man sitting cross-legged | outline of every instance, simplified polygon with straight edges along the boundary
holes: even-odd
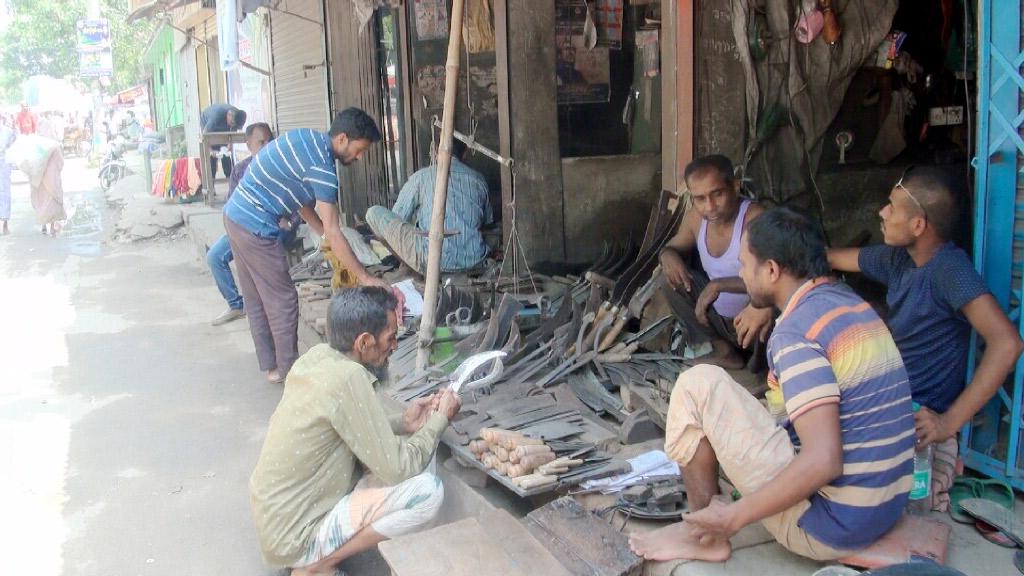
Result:
[[[650,560],[689,559],[724,561],[732,553],[728,539],[746,525],[760,521],[782,546],[800,555],[818,560],[837,559],[873,543],[896,524],[904,509],[912,482],[914,426],[907,375],[890,333],[872,308],[845,286],[830,280],[822,234],[812,220],[788,208],[773,208],[748,225],[740,247],[741,275],[754,306],[774,306],[783,310],[768,343],[769,384],[783,393],[787,417],[780,427],[765,408],[718,366],[700,365],[681,374],[671,395],[664,449],[682,468],[691,513],[681,522],[630,539],[632,550]],[[742,494],[742,499],[725,505],[711,499],[718,491],[718,465]]]
[[[327,344],[316,345],[296,361],[286,380],[283,396],[270,421],[265,443],[250,481],[250,495],[255,523],[265,559],[274,566],[293,567],[292,575],[332,574],[340,562],[383,541],[418,529],[433,519],[444,498],[440,479],[425,470],[437,446],[439,437],[461,406],[457,395],[449,390],[414,402],[403,414],[389,420],[375,394],[374,385],[396,345],[396,300],[390,291],[377,287],[358,287],[341,292],[330,302]]]
[[[458,233],[444,239],[441,254],[441,270],[445,272],[458,272],[475,268],[485,259],[489,250],[480,230],[494,219],[488,199],[488,188],[484,176],[465,164],[468,148],[460,140],[452,140],[450,172],[448,182],[444,229]],[[398,259],[421,275],[426,273],[428,254],[428,233],[431,223],[435,181],[437,174],[437,165],[430,165],[415,172],[402,188],[392,210],[379,206],[371,206],[366,212],[366,221],[375,235],[387,245]]]

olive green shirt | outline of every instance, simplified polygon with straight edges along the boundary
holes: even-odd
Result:
[[[316,535],[321,520],[356,484],[365,469],[390,485],[397,484],[422,472],[431,459],[441,434],[448,424],[446,416],[440,413],[432,414],[420,430],[407,437],[396,435],[401,416],[389,420],[375,393],[376,377],[363,366],[326,344],[319,344],[299,358],[288,375],[282,398],[271,418],[263,448],[250,481],[250,498],[255,524],[265,559],[274,566],[293,566],[305,553],[310,539]]]

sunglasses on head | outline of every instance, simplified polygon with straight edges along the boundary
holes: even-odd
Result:
[[[928,215],[927,211],[921,203],[915,196],[911,190],[902,183],[907,177],[909,173],[913,170],[914,166],[912,165],[907,167],[894,187],[903,190],[921,212],[927,225],[928,221]]]

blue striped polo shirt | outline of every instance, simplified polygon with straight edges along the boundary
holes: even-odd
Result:
[[[488,255],[488,248],[480,231],[483,226],[492,223],[493,217],[488,197],[488,186],[482,175],[453,156],[450,167],[445,215],[445,229],[458,230],[459,234],[444,239],[441,260],[441,269],[445,271],[457,271],[474,267]],[[414,173],[403,187],[392,211],[405,222],[412,222],[421,230],[430,230],[435,180],[437,170],[435,164]],[[427,254],[428,238],[422,237],[417,239],[417,248],[421,254]]]
[[[224,208],[225,216],[257,236],[277,238],[281,232],[278,224],[280,217],[289,217],[303,207],[311,207],[318,200],[336,205],[339,185],[330,139],[327,134],[309,129],[297,129],[286,132],[266,145],[254,158]]]
[[[825,404],[838,404],[843,455],[843,474],[811,496],[811,505],[797,523],[811,536],[836,549],[857,549],[871,544],[895,525],[905,508],[912,482],[915,433],[909,382],[900,354],[885,324],[868,304],[846,286],[821,277],[803,284],[791,298],[768,342],[769,385],[783,392],[788,418],[786,427],[797,443],[792,423],[811,409]]]

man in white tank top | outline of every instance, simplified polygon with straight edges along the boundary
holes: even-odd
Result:
[[[772,310],[750,307],[745,287],[738,274],[740,266],[738,257],[740,238],[747,224],[763,212],[763,208],[739,195],[740,182],[735,179],[732,162],[723,155],[710,155],[693,160],[684,170],[684,180],[689,192],[689,205],[678,229],[660,253],[661,268],[668,284],[663,290],[663,296],[688,330],[688,346],[695,349],[709,341],[713,350],[700,361],[734,369],[742,368],[745,363],[737,348],[749,348],[757,341],[765,342],[772,323]],[[696,250],[704,272],[692,268],[686,263]]]

